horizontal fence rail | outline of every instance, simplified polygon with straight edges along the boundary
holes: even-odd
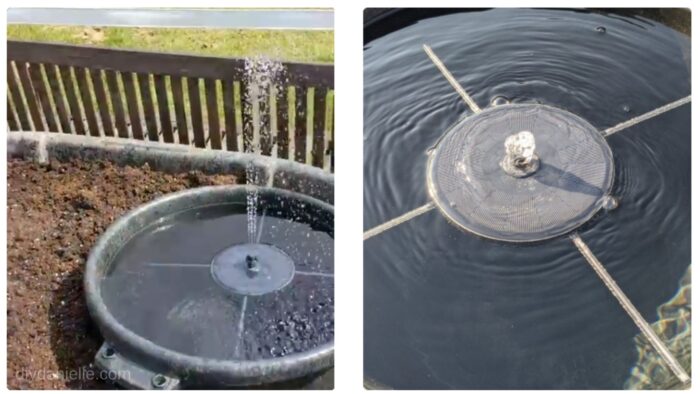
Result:
[[[250,152],[302,162],[333,172],[334,108],[334,70],[333,65],[282,63],[282,72],[273,82],[262,82],[250,72],[252,62],[243,59],[110,49],[70,45],[15,41],[9,40],[8,44],[8,96],[7,117],[9,130],[68,133],[98,137],[106,136],[192,145],[199,148]]]

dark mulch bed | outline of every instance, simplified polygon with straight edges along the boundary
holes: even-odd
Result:
[[[179,174],[164,174],[147,168],[118,167],[106,162],[82,162],[38,164],[24,161],[10,161],[8,165],[7,304],[7,371],[9,388],[44,389],[104,389],[112,386],[90,374],[93,357],[101,342],[99,332],[90,321],[83,296],[82,279],[85,261],[98,236],[117,218],[131,209],[164,194],[198,186],[236,183],[235,177],[194,172]]]

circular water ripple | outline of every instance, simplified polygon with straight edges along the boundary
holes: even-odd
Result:
[[[463,389],[622,388],[637,358],[633,341],[637,329],[566,237],[528,246],[515,246],[476,238],[452,226],[435,210],[364,242],[365,376],[394,388],[459,388]],[[452,124],[471,112],[423,52],[422,45],[427,43],[482,108],[493,102],[540,103],[571,111],[601,130],[690,94],[689,73],[683,52],[688,40],[669,28],[644,20],[569,11],[504,9],[450,15],[426,19],[371,42],[365,46],[364,225],[366,230],[429,202],[426,186],[426,153]],[[690,105],[686,105],[607,138],[615,160],[614,194],[621,203],[616,210],[599,214],[580,229],[581,235],[647,320],[655,320],[655,308],[676,293],[678,283],[690,261]]]

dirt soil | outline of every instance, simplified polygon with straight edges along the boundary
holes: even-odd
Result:
[[[92,367],[93,357],[101,343],[99,332],[90,320],[83,296],[82,279],[86,259],[98,236],[114,221],[129,210],[164,194],[198,186],[236,183],[235,176],[205,175],[201,173],[164,174],[147,168],[118,167],[106,162],[81,162],[40,164],[22,161],[9,161],[8,165],[7,238],[7,351],[8,387],[12,389],[101,389],[114,387],[99,379]]]

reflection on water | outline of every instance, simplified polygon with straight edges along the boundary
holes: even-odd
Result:
[[[658,319],[651,325],[688,373],[691,372],[691,274],[690,266],[681,280],[679,291],[675,296],[658,308]],[[650,389],[676,389],[683,388],[673,374],[666,366],[644,336],[640,334],[635,339],[639,358],[632,370],[632,375],[626,383],[624,388],[637,390]]]

